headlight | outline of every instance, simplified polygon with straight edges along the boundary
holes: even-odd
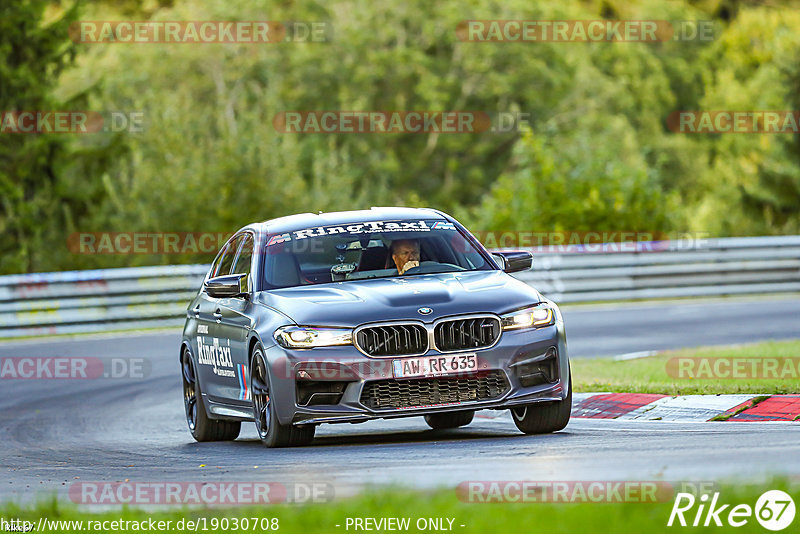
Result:
[[[546,304],[541,304],[536,306],[515,311],[501,316],[501,323],[504,330],[509,330],[525,328],[538,328],[552,325],[555,323],[556,315],[552,307]]]
[[[347,345],[352,344],[352,330],[341,328],[330,328],[310,326],[285,326],[277,329],[274,334],[275,340],[282,346],[286,348],[308,348]]]

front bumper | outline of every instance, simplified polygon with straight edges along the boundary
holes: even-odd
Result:
[[[372,419],[417,416],[441,412],[486,409],[504,409],[532,403],[560,401],[566,397],[569,389],[569,363],[563,322],[560,317],[553,326],[538,329],[505,331],[497,344],[490,348],[441,354],[446,357],[464,353],[476,353],[478,360],[478,374],[430,379],[411,378],[396,380],[392,374],[392,360],[400,358],[379,358],[367,357],[352,346],[291,350],[276,346],[267,349],[266,353],[271,369],[273,399],[279,420],[282,424],[357,423]],[[371,384],[392,382],[402,387],[415,380],[442,381],[451,391],[456,387],[466,388],[468,399],[442,402],[409,402],[405,406],[378,407],[366,397],[365,389]],[[341,387],[340,395],[330,395],[331,403],[306,405],[309,398],[298,392],[298,383],[320,384],[330,382],[334,391]],[[481,376],[503,377],[508,387],[500,388],[482,389],[495,394],[488,399],[475,394]],[[531,379],[531,370],[537,370],[538,362],[551,362],[546,379]],[[425,356],[433,356],[441,353],[431,349]],[[441,395],[447,399],[464,395]],[[465,380],[457,386],[452,381]]]

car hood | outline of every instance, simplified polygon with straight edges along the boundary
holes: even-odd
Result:
[[[540,302],[542,297],[535,289],[501,271],[493,270],[421,275],[331,283],[314,286],[302,286],[260,292],[256,297],[258,302],[280,311],[300,325],[344,326],[351,327],[367,322],[412,319],[428,322],[444,316],[482,312],[501,313]],[[421,315],[418,309],[426,306],[434,311],[428,315]]]

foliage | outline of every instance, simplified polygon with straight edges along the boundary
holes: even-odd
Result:
[[[230,232],[250,222],[303,211],[357,209],[377,205],[427,205],[450,211],[475,230],[550,230],[703,231],[717,236],[800,232],[800,140],[787,134],[687,135],[670,132],[664,120],[672,111],[702,109],[800,109],[800,16],[794,7],[766,7],[745,2],[529,2],[524,0],[406,3],[360,0],[281,2],[267,7],[245,0],[104,1],[85,5],[81,20],[242,20],[327,21],[332,29],[328,42],[257,44],[71,44],[64,30],[76,13],[51,4],[57,22],[44,21],[44,2],[5,1],[0,36],[0,110],[84,105],[91,109],[144,113],[145,131],[77,136],[0,136],[0,186],[4,194],[0,217],[0,273],[209,260],[195,255],[76,255],[66,248],[71,232]],[[714,41],[639,43],[461,42],[456,31],[460,22],[473,19],[601,19],[714,20],[719,31]],[[280,134],[272,124],[277,113],[289,110],[466,110],[530,114],[530,126],[517,131],[452,134]],[[74,48],[79,53],[74,68],[62,70]]]
[[[61,202],[70,203],[72,195],[62,189],[58,168],[65,157],[65,141],[54,135],[33,136],[20,134],[3,134],[0,144],[0,236],[0,271],[11,272],[26,271],[34,266],[31,259],[54,232],[41,221],[62,221]],[[47,3],[41,0],[27,2],[4,2],[0,7],[0,111],[59,109],[51,94],[60,73],[70,62],[75,53],[66,37],[66,28],[76,14],[74,9],[65,12],[61,18],[47,24],[43,22]]]

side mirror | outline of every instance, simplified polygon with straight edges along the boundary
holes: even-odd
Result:
[[[504,251],[502,252],[496,252],[492,254],[500,267],[507,273],[511,273],[531,269],[533,257],[531,253],[526,251]]]
[[[248,294],[248,274],[234,274],[215,277],[207,280],[204,285],[204,289],[210,297],[217,298],[225,298],[238,297]]]
[[[500,267],[504,272],[506,269],[506,261],[504,256],[498,253],[492,253],[491,255],[493,259],[499,268]]]

